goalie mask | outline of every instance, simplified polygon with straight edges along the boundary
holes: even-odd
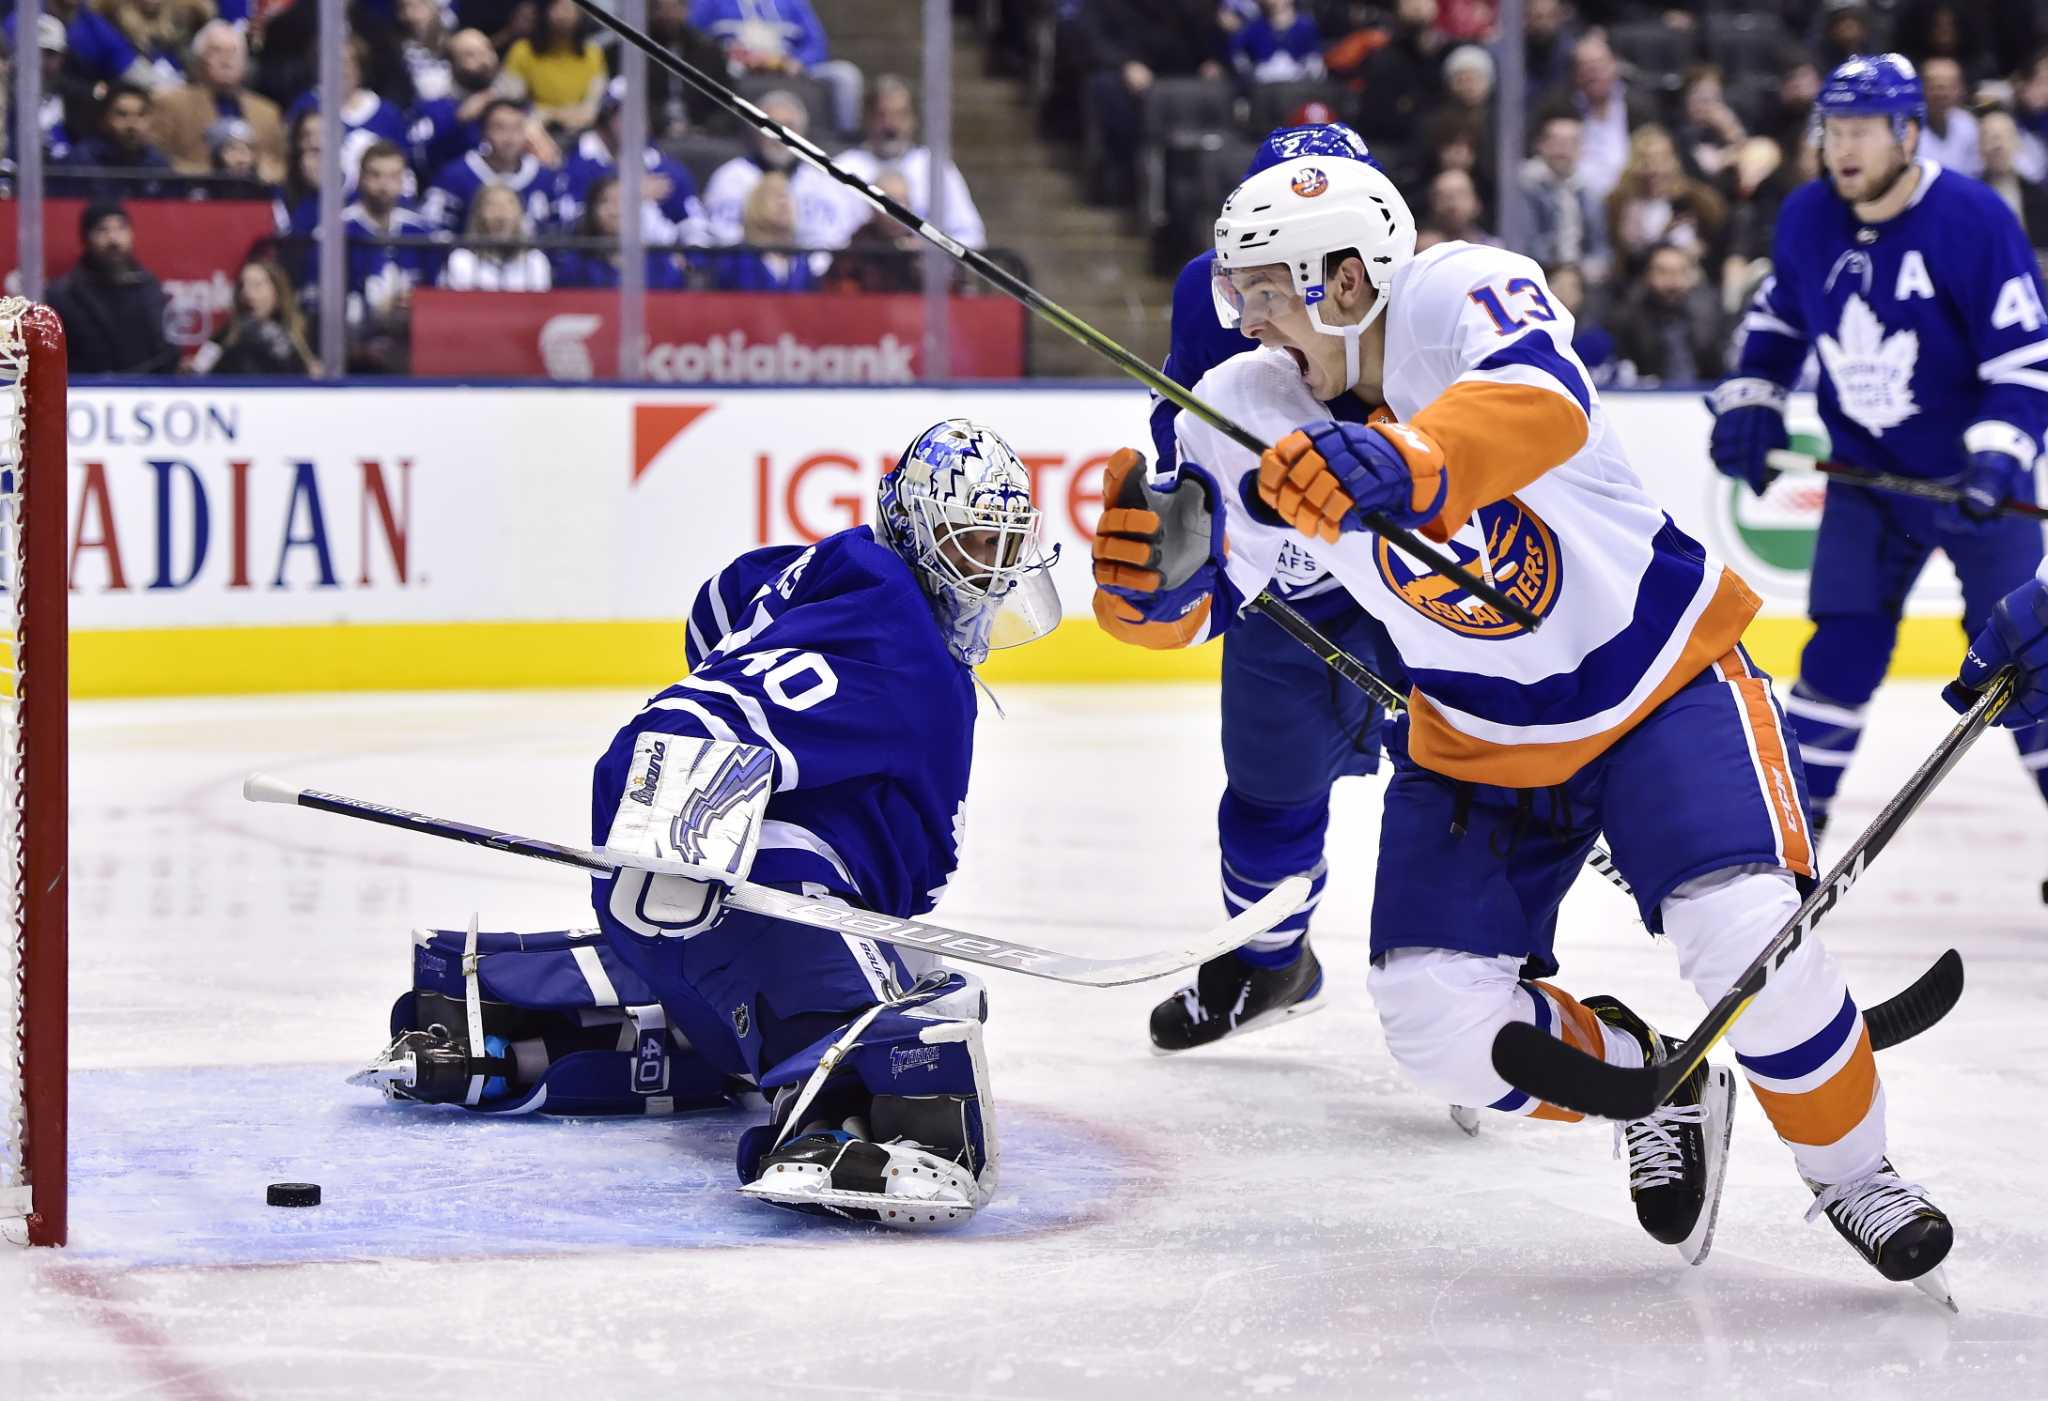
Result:
[[[923,432],[882,479],[877,497],[880,539],[911,566],[954,655],[970,667],[982,663],[990,650],[1021,645],[1044,635],[1060,620],[1060,607],[1049,570],[1058,553],[1044,554],[1040,544],[1041,515],[1030,497],[1030,477],[1010,447],[994,431],[963,419],[948,419]]]

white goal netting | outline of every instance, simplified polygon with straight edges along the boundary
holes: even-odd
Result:
[[[0,643],[5,675],[0,675],[0,1223],[26,1216],[30,1207],[25,1150],[27,1111],[22,1067],[25,1000],[23,960],[25,945],[22,890],[21,675],[22,596],[19,587],[21,499],[25,470],[23,450],[28,350],[22,321],[30,303],[11,296],[0,301],[0,624],[5,634]]]

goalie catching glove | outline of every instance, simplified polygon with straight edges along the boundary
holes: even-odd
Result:
[[[1214,617],[1219,595],[1227,602],[1226,615],[1235,610],[1235,594],[1223,572],[1225,544],[1215,485],[1203,467],[1184,462],[1170,491],[1148,485],[1145,456],[1127,447],[1113,454],[1105,470],[1102,495],[1104,506],[1093,543],[1094,611],[1100,626],[1120,639],[1153,649],[1171,649],[1200,643],[1221,630]]]
[[[747,878],[758,847],[761,825],[776,776],[773,756],[766,748],[737,742],[650,731],[637,736],[628,779],[606,838],[603,854],[623,868],[613,884],[612,911],[627,927],[649,935],[687,937],[710,930],[718,921],[727,891]]]

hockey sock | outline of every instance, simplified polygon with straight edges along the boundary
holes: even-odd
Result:
[[[1863,732],[1866,710],[1847,708],[1826,699],[1802,681],[1795,684],[1782,703],[1797,742],[1806,777],[1810,808],[1816,822],[1825,822],[1834,797]]]
[[[1623,1068],[1639,1068],[1644,1064],[1642,1047],[1631,1035],[1602,1021],[1593,1011],[1555,985],[1543,982],[1525,982],[1522,989],[1529,994],[1536,1013],[1535,1023],[1582,1052]],[[1516,1090],[1490,1106],[1502,1112],[1524,1114],[1533,1118],[1565,1122],[1581,1121],[1584,1114],[1532,1099]]]
[[[1271,934],[1260,936],[1238,950],[1236,955],[1244,962],[1266,968],[1285,968],[1299,958],[1307,935],[1301,934],[1276,942]]]
[[[2014,738],[2022,764],[2030,773],[2044,797],[2048,799],[2048,725],[2037,725],[2014,731]]]

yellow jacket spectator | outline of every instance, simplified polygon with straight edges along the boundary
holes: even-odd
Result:
[[[537,115],[551,125],[573,130],[586,127],[594,120],[608,74],[601,49],[589,38],[583,16],[572,0],[548,0],[540,33],[534,38],[517,40],[506,55],[502,71],[524,84]]]

